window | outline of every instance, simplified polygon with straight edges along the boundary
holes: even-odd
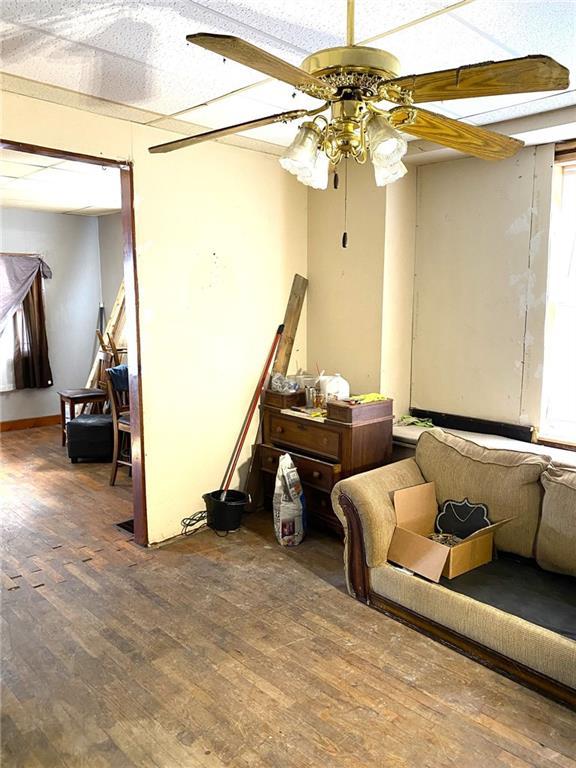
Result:
[[[22,327],[24,322],[22,305],[21,304],[0,335],[0,392],[10,391],[16,389],[15,372],[16,341],[18,336],[18,329]]]
[[[561,442],[576,443],[576,161],[575,152],[560,154],[554,169],[553,194],[551,225],[551,240],[548,271],[543,379],[543,391],[540,432],[540,437]]]

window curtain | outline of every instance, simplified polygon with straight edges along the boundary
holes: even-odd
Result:
[[[0,254],[0,333],[2,337],[2,390],[50,387],[53,383],[48,354],[48,347],[42,277],[52,277],[51,270],[39,257],[18,255]]]

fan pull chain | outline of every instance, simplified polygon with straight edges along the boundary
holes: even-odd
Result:
[[[345,164],[344,193],[344,229],[342,237],[342,248],[347,248],[348,244],[347,219],[347,208],[348,186],[348,160],[346,157]]]

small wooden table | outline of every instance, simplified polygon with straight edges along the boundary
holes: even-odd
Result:
[[[89,403],[97,403],[103,405],[107,399],[107,394],[104,390],[84,388],[85,389],[75,389],[59,391],[62,434],[62,446],[66,446],[66,405],[68,402],[69,412],[69,420],[73,420],[76,415],[76,405],[83,405]]]

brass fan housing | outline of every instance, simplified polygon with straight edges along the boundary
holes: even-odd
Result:
[[[353,89],[365,100],[377,99],[383,86],[390,80],[398,76],[401,68],[398,59],[390,53],[379,49],[361,46],[341,46],[318,51],[305,58],[301,65],[303,70],[321,80],[336,91],[331,100],[338,99],[343,89]],[[314,86],[304,88],[311,95],[316,95]]]

